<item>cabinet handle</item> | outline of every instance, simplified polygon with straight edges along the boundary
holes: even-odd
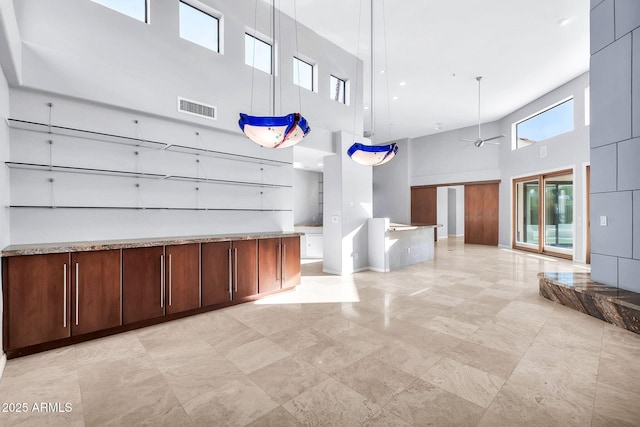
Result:
[[[163,301],[164,299],[164,285],[163,287],[164,281],[164,255],[160,255],[160,274],[161,272],[160,281],[160,308],[164,307]]]
[[[79,287],[79,265],[76,261],[75,268],[75,277],[76,285],[75,306],[75,323],[77,327],[79,323]]]
[[[63,266],[63,320],[63,327],[66,328],[67,326],[67,290],[66,292],[67,284],[67,267],[66,262]]]
[[[173,305],[172,304],[172,256],[173,255],[169,254],[169,306]]]
[[[235,289],[236,294],[238,291],[238,268],[237,270],[238,263],[237,248],[234,248],[234,269]]]
[[[280,266],[281,256],[281,245],[277,245],[276,260],[276,280],[280,280],[281,279],[280,275],[281,264]]]
[[[286,244],[283,244],[282,256],[283,260],[281,265],[282,271],[282,279],[285,280],[286,280]]]
[[[228,264],[229,282],[229,288],[230,300],[233,300],[233,284],[232,263],[232,250],[230,247],[228,250],[228,260],[229,266]]]

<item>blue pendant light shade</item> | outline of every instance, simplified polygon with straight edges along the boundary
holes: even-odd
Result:
[[[240,112],[239,126],[248,138],[259,145],[270,148],[283,148],[293,146],[299,142],[311,131],[305,118],[298,113],[294,113],[284,116],[269,116],[265,117],[251,116]]]
[[[387,162],[393,158],[397,152],[398,148],[396,143],[385,145],[375,146],[371,146],[359,143],[355,143],[348,149],[347,153],[352,160],[362,165],[371,166],[375,166],[383,164]]]

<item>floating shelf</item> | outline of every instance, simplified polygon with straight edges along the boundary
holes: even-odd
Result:
[[[124,206],[60,206],[38,205],[9,205],[8,208],[33,209],[99,209],[106,210],[104,209],[121,210],[169,210],[192,211],[235,211],[258,212],[292,212],[292,209],[269,209],[247,208],[208,208],[170,207],[146,207]]]
[[[184,181],[195,182],[210,183],[228,185],[232,185],[249,186],[265,188],[292,188],[292,185],[271,184],[265,183],[259,183],[244,181],[236,181],[216,179],[190,177],[170,175],[165,178],[169,180]]]
[[[71,128],[13,119],[6,119],[9,127],[17,129],[26,130],[44,133],[82,138],[86,138],[105,142],[144,147],[150,148],[161,149],[168,145],[165,143],[137,138],[121,136],[91,131]]]
[[[131,177],[153,179],[161,179],[166,178],[166,175],[158,174],[131,172],[127,171],[109,170],[90,168],[73,167],[69,166],[50,165],[26,163],[8,162],[4,162],[9,168],[57,172],[95,174],[112,176]]]
[[[47,124],[13,119],[7,119],[8,126],[12,128],[43,133],[89,139],[99,141],[161,150],[162,149],[175,152],[198,155],[235,161],[278,166],[292,166],[291,162],[276,160],[266,159],[258,157],[239,154],[228,153],[220,151],[170,144],[162,142],[110,134]]]

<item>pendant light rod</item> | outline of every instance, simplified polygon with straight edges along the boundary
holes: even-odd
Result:
[[[370,104],[371,102],[370,111],[371,133],[371,141],[373,142],[374,135],[375,131],[375,118],[374,111],[375,107],[374,80],[375,76],[374,75],[374,13],[374,0],[370,0],[370,27],[371,49],[370,79]]]
[[[275,75],[276,69],[275,64],[276,58],[275,54],[276,42],[275,44],[276,36],[275,31],[276,33],[275,25],[276,21],[275,4],[275,0],[272,0],[271,5],[272,12],[271,15],[272,36],[271,59],[271,70],[272,92],[272,108],[271,115],[274,116],[276,115],[276,80]],[[255,51],[255,45],[254,48]]]
[[[478,82],[478,139],[481,139],[481,82],[482,76],[475,77]]]

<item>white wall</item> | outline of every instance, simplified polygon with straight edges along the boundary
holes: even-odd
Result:
[[[499,227],[499,246],[511,247],[512,241],[512,179],[519,177],[557,170],[574,169],[574,227],[576,231],[574,237],[574,260],[585,262],[585,237],[583,231],[585,227],[585,188],[584,167],[590,161],[589,144],[589,126],[585,124],[585,90],[589,85],[589,77],[586,73],[556,89],[500,120],[500,132],[508,136],[500,148],[500,167],[501,171]],[[511,125],[570,96],[574,96],[574,131],[516,150],[511,150]],[[546,157],[540,154],[546,149]]]
[[[356,136],[343,132],[335,132],[334,137],[336,151],[335,155],[325,157],[324,164],[324,187],[325,191],[323,232],[324,236],[323,244],[324,256],[323,268],[325,272],[336,274],[348,274],[368,268],[368,232],[367,223],[373,212],[372,177],[372,167],[360,165],[350,159],[346,153],[348,148],[353,144]],[[369,143],[361,137],[357,140]]]
[[[257,146],[242,135],[237,125],[238,113],[267,114],[271,103],[270,76],[244,64],[244,32],[254,30],[269,36],[269,4],[257,1],[257,15],[243,3],[207,0],[201,2],[223,14],[223,54],[213,52],[178,37],[178,1],[151,1],[151,24],[142,23],[90,1],[43,2],[36,0],[13,2],[20,40],[21,70],[19,87],[11,87],[10,99],[11,118],[182,145],[285,162],[279,166],[257,162],[239,162],[226,156],[210,157],[112,144],[102,141],[11,129],[12,162],[49,164],[50,150],[53,164],[237,181],[275,186],[232,185],[165,179],[150,179],[11,169],[12,205],[90,206],[94,209],[52,209],[12,208],[11,244],[65,241],[155,237],[186,235],[293,230],[294,220],[292,149],[270,150]],[[361,61],[285,16],[278,17],[276,48],[277,102],[276,115],[300,111],[310,123],[312,132],[300,145],[323,149],[333,144],[332,133],[343,128],[362,132],[362,88],[351,84],[350,106],[329,99],[329,73],[354,81],[362,71]],[[318,62],[318,93],[304,90],[292,84],[292,56],[298,54]],[[179,96],[218,107],[218,119],[214,121],[177,112],[175,99]],[[183,210],[119,209],[98,209],[94,207],[169,207]]]
[[[322,213],[320,209],[319,198],[319,192],[320,188],[319,183],[322,178],[321,172],[307,171],[298,169],[294,169],[293,187],[294,197],[294,225],[318,225],[322,224]]]
[[[449,195],[447,187],[437,187],[437,224],[442,227],[438,227],[437,232],[437,239],[439,240],[444,239],[448,237],[448,227],[449,229],[448,220],[448,197]]]
[[[382,165],[373,168],[373,215],[377,218],[390,218],[391,222],[406,224],[410,224],[410,194],[409,190],[410,170],[411,146],[409,139],[403,139],[396,142],[398,146],[398,152],[392,160]]]

